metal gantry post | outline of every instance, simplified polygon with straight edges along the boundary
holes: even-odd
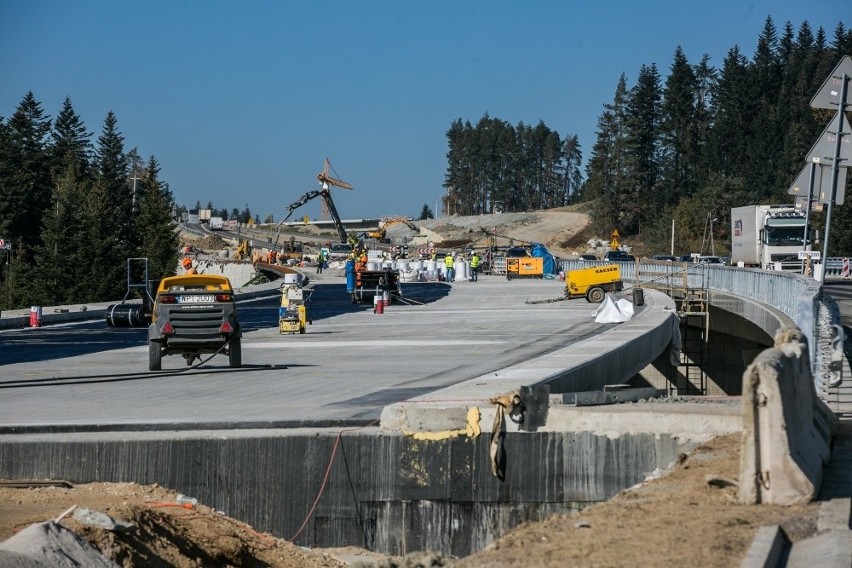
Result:
[[[827,260],[828,256],[829,240],[831,222],[833,207],[837,192],[837,186],[839,175],[841,147],[841,142],[843,135],[843,127],[844,123],[846,102],[848,94],[847,90],[849,76],[844,73],[842,76],[841,88],[838,112],[838,127],[835,140],[835,148],[832,167],[831,192],[831,196],[828,202],[823,252],[822,257]],[[825,280],[824,268],[821,280]]]

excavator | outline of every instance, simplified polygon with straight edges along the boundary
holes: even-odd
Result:
[[[419,231],[418,227],[415,225],[409,217],[388,217],[382,219],[379,223],[377,230],[370,231],[366,234],[370,238],[376,239],[382,242],[388,242],[387,235],[387,230],[395,225],[404,224],[412,230]]]
[[[352,185],[329,175],[330,161],[326,158],[323,170],[316,176],[322,189],[309,191],[295,202],[286,207],[288,213],[276,226],[279,232],[280,238],[280,226],[290,218],[294,211],[308,202],[313,199],[319,197],[323,198],[324,212],[326,211],[331,215],[340,243],[346,243],[354,247],[353,238],[348,235],[345,229],[332,199],[330,191],[331,186],[349,190],[353,189]],[[278,238],[275,239],[277,244]]]

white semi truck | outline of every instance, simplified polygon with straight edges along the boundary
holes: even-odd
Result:
[[[805,212],[792,205],[749,205],[731,209],[732,239],[731,264],[738,265],[741,261],[744,266],[757,267],[768,270],[801,270],[802,261],[797,254],[804,249],[805,225]]]

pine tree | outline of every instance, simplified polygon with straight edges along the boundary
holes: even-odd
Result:
[[[81,212],[86,193],[85,182],[81,180],[76,167],[86,167],[79,160],[79,156],[73,152],[66,152],[65,171],[56,178],[50,208],[45,215],[41,233],[43,242],[37,249],[35,257],[36,270],[34,276],[34,286],[37,296],[36,300],[39,305],[54,305],[76,301],[86,296],[85,282],[91,270],[86,238],[88,227],[85,219]]]
[[[657,187],[660,177],[660,146],[661,100],[660,78],[655,65],[641,66],[636,85],[632,88],[626,107],[626,116],[627,141],[629,157],[628,166],[631,171],[629,177],[633,183],[623,200],[621,228],[628,234],[634,234],[639,231],[648,218],[663,205],[657,194]]]
[[[137,238],[135,234],[132,213],[133,209],[131,189],[128,185],[128,170],[123,138],[118,130],[116,116],[111,111],[107,114],[101,134],[98,139],[95,162],[96,179],[89,197],[86,210],[91,228],[91,240],[89,244],[93,255],[93,274],[97,275],[91,286],[93,296],[92,300],[106,300],[123,297],[126,292],[127,274],[127,258],[136,257]]]
[[[698,126],[695,119],[698,111],[699,85],[694,71],[688,62],[680,46],[676,49],[670,73],[665,83],[662,111],[661,133],[663,162],[661,166],[665,182],[661,184],[659,205],[673,206],[682,198],[694,194],[698,183],[696,172],[699,164],[698,146]]]
[[[424,204],[419,217],[418,216],[418,220],[434,219],[434,215],[431,209],[428,204]]]
[[[43,215],[50,203],[50,163],[48,149],[48,135],[51,127],[50,118],[44,115],[41,105],[35,98],[32,92],[28,92],[6,124],[2,138],[3,148],[0,157],[0,210],[0,235],[7,241],[24,244],[20,253],[31,255],[34,246],[40,243],[39,229]]]
[[[735,45],[728,53],[724,61],[716,92],[716,115],[708,146],[707,162],[709,169],[726,176],[739,176],[749,167],[749,150],[750,142],[753,138],[753,124],[752,117],[758,115],[756,98],[749,80],[748,62]]]
[[[580,168],[582,161],[582,150],[577,134],[564,138],[562,151],[565,159],[565,186],[561,205],[567,205],[571,203],[579,197],[582,185],[582,174]]]
[[[51,136],[52,140],[52,153],[54,157],[54,178],[67,176],[70,170],[80,179],[87,177],[91,166],[92,145],[90,141],[92,134],[86,130],[85,125],[74,110],[70,98],[66,97],[53,125]],[[73,165],[73,170],[68,169],[68,165]]]
[[[141,183],[141,196],[138,215],[136,219],[137,231],[141,238],[139,253],[140,257],[148,259],[148,279],[157,280],[174,274],[177,263],[177,254],[179,242],[172,217],[174,201],[168,185],[159,181],[160,166],[153,154],[144,168]],[[142,274],[137,277],[142,281]]]
[[[598,120],[597,136],[587,168],[587,180],[583,191],[585,200],[595,200],[591,215],[593,222],[604,231],[608,228],[621,230],[621,212],[625,195],[629,195],[630,185],[629,181],[627,136],[626,127],[626,107],[628,100],[626,76],[622,73],[618,82],[612,103],[604,105],[604,111]]]

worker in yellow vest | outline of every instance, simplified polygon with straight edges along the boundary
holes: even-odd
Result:
[[[455,277],[454,260],[454,253],[448,253],[445,258],[445,278],[447,282],[453,282]]]
[[[476,251],[473,251],[470,259],[471,279],[474,283],[478,281],[478,271],[480,259]]]

